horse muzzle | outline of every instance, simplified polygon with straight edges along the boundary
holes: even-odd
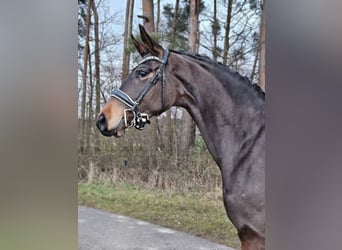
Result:
[[[97,119],[96,121],[96,125],[97,127],[100,131],[102,135],[109,137],[113,136],[118,138],[123,136],[125,132],[126,129],[130,127],[134,127],[139,130],[143,130],[143,129],[146,124],[150,124],[149,116],[147,114],[143,113],[139,113],[133,112],[130,110],[124,110],[124,115],[118,125],[113,129],[108,130],[108,123],[106,118],[104,114],[100,114]]]
[[[123,120],[121,120],[119,124],[116,128],[108,130],[108,123],[106,118],[104,114],[100,114],[97,119],[96,121],[96,125],[99,130],[103,136],[109,137],[114,136],[118,138],[123,136],[124,134],[125,128],[121,125],[123,125]]]

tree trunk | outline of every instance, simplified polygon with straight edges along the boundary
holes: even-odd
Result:
[[[169,153],[167,154],[172,155],[174,143],[173,142],[174,135],[174,131],[173,127],[177,125],[177,119],[172,120],[172,113],[170,108],[167,112],[166,110],[165,125],[164,124],[165,129],[165,138],[164,142],[165,150]],[[175,3],[174,15],[173,19],[172,30],[171,43],[175,44],[176,38],[177,28],[177,24],[179,9],[179,0],[176,0]]]
[[[181,140],[180,151],[183,157],[182,158],[189,156],[190,148],[195,144],[195,137],[196,125],[191,117],[187,112],[183,112],[183,124],[182,135]],[[190,0],[190,27],[189,42],[190,50],[193,54],[198,52],[198,40],[199,24],[198,20],[199,16],[199,0]]]
[[[170,109],[165,112],[165,121],[163,127],[163,144],[166,155],[168,159],[163,160],[167,160],[171,157],[173,150],[174,145],[173,140],[174,137],[173,132],[173,128],[175,125],[177,119],[172,119],[172,114],[171,109]],[[174,44],[176,39],[177,25],[178,14],[179,6],[179,0],[176,0],[175,5],[174,17],[172,26],[171,43]]]
[[[142,0],[143,15],[142,17],[144,20],[143,24],[147,32],[152,33],[156,32],[155,31],[154,26],[154,9],[153,0]]]
[[[86,145],[85,143],[86,152],[89,153],[90,151],[90,133],[93,119],[93,91],[94,87],[93,84],[92,65],[91,59],[91,55],[89,52],[89,57],[88,61],[89,67],[89,92],[88,111],[88,117],[87,121],[85,137],[86,139]]]
[[[261,8],[262,12],[260,26],[260,49],[259,68],[259,84],[261,88],[265,91],[265,0],[263,0],[261,4]]]
[[[259,48],[256,48],[255,56],[253,64],[252,71],[250,77],[250,81],[253,82],[255,74],[256,74],[257,63],[259,59]]]
[[[130,54],[128,47],[128,40],[131,33],[130,34],[129,29],[131,21],[131,17],[133,14],[133,10],[132,5],[134,5],[134,0],[127,0],[126,4],[125,23],[124,33],[123,50],[123,56],[122,71],[122,75],[121,79],[123,80],[127,78],[129,72]]]
[[[218,28],[217,11],[217,0],[214,0],[213,7],[213,24],[212,28],[213,36],[213,60],[216,61],[217,61],[218,54],[217,47],[217,40]]]
[[[95,88],[95,116],[99,115],[100,109],[100,98],[101,98],[100,94],[101,90],[100,81],[100,61],[99,40],[99,19],[96,4],[95,6],[95,1],[92,1],[92,8],[94,15],[94,27],[95,45],[95,49],[94,53],[95,59],[95,83],[96,81]],[[94,151],[98,152],[100,148],[100,142],[99,135],[97,132],[94,137],[95,141],[95,145]],[[93,123],[93,115],[89,116],[89,132],[90,128]],[[90,132],[89,134],[90,137]]]
[[[157,17],[155,31],[157,35],[159,32],[160,16],[160,0],[157,0]]]
[[[100,62],[99,43],[99,27],[98,29],[99,20],[98,15],[97,8],[94,1],[92,1],[92,7],[94,18],[94,27],[95,45],[95,49],[94,53],[95,59],[95,79],[96,83],[95,86],[96,92],[96,97],[95,101],[96,103],[95,114],[98,115],[100,111]]]
[[[200,0],[191,0],[190,3],[192,5],[192,9],[190,6],[191,27],[190,37],[190,41],[189,45],[190,47],[190,51],[193,53],[198,53],[199,49],[199,19],[200,4]],[[196,125],[194,121],[191,117],[192,116],[188,115],[189,119],[188,121],[190,130],[189,142],[189,146],[188,150],[195,145]]]
[[[179,6],[179,0],[176,0],[175,5],[174,15],[173,22],[173,30],[171,42],[175,44],[176,39],[177,27],[178,18]]]
[[[176,122],[177,120],[176,118],[172,119],[172,113],[170,108],[169,110],[165,112],[165,122],[163,127],[165,132],[164,133],[163,143],[165,150],[167,153],[167,154],[171,156],[173,151],[174,143],[173,137],[174,139],[173,131],[173,127],[176,126]]]
[[[151,125],[151,133],[149,137],[151,138],[151,147],[149,147],[150,163],[151,167],[155,168],[157,164],[157,155],[158,149],[160,142],[158,139],[158,122],[157,117],[152,117],[150,127]],[[143,15],[138,17],[140,17],[144,19],[144,26],[147,32],[150,33],[154,33],[154,27],[153,0],[142,0],[143,10]]]
[[[85,126],[86,101],[87,81],[87,69],[89,50],[89,40],[90,30],[91,10],[92,0],[89,0],[88,3],[87,9],[86,26],[86,34],[85,39],[84,56],[82,78],[82,88],[81,119],[82,123],[81,128],[81,133],[80,148],[82,152],[84,152]]]
[[[128,35],[129,37],[131,33],[132,34],[133,21],[134,5],[134,0],[130,0],[129,15],[129,20],[128,31]],[[129,53],[129,62],[130,60],[130,51]],[[128,38],[127,40],[127,48],[128,46]]]
[[[227,65],[228,57],[228,53],[230,45],[229,34],[230,36],[230,29],[232,14],[232,8],[233,0],[228,0],[228,4],[227,11],[226,20],[225,33],[224,42],[223,59],[223,64]]]
[[[194,53],[197,53],[198,41],[198,37],[199,27],[198,29],[199,21],[198,23],[199,17],[199,0],[190,0],[190,28],[189,41],[190,51]]]

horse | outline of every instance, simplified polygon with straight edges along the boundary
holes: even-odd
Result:
[[[145,124],[150,122],[149,118],[160,114],[174,106],[184,107],[190,114],[196,123],[211,155],[219,167],[222,178],[222,184],[223,200],[227,215],[237,230],[242,250],[258,250],[265,249],[265,114],[264,110],[265,100],[265,94],[257,84],[252,84],[248,79],[233,71],[227,66],[213,61],[209,57],[164,48],[147,33],[143,26],[139,25],[141,38],[140,42],[131,35],[134,46],[142,57],[141,61],[134,67],[129,75],[123,82],[120,88],[113,91],[109,100],[105,103],[96,120],[96,126],[104,136],[122,137],[128,127],[134,127],[140,130],[144,128]]]

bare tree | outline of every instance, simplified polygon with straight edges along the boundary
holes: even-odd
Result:
[[[81,112],[81,118],[82,122],[81,131],[81,139],[80,146],[82,152],[84,150],[84,147],[85,125],[86,101],[87,81],[87,69],[89,50],[89,38],[90,34],[91,16],[91,12],[92,0],[88,0],[87,12],[86,21],[86,30],[84,52],[84,56],[82,78],[82,91]]]
[[[155,31],[158,35],[159,32],[160,18],[160,0],[157,0],[157,16]]]
[[[227,14],[226,17],[225,34],[224,41],[223,58],[223,64],[227,64],[228,58],[228,53],[230,46],[230,29],[231,25],[232,13],[233,0],[228,0]]]
[[[255,75],[256,73],[257,63],[259,59],[259,50],[257,47],[255,54],[253,65],[250,77],[251,82],[255,81],[254,80]]]
[[[177,24],[178,18],[179,4],[179,0],[176,0],[175,5],[174,15],[173,24],[173,31],[171,40],[173,44],[174,43],[175,43],[177,31]]]
[[[262,10],[260,25],[260,46],[259,67],[259,84],[261,88],[265,91],[265,0],[264,0],[262,1],[261,2],[261,12]]]
[[[85,137],[86,139],[85,147],[86,149],[86,153],[89,153],[90,151],[90,133],[92,125],[93,109],[93,92],[94,88],[93,81],[92,68],[91,53],[89,53],[89,57],[88,61],[89,67],[89,91],[88,110],[88,117],[87,121]]]
[[[95,114],[97,115],[100,111],[100,60],[99,41],[99,26],[98,28],[99,23],[99,19],[96,4],[95,6],[95,1],[92,1],[92,9],[94,17],[94,27],[95,45],[95,49],[94,53],[95,59],[95,80],[96,82],[95,87],[96,97],[95,101],[96,103]],[[93,117],[91,116],[88,118],[90,119]]]
[[[95,49],[94,53],[95,61],[95,113],[96,117],[99,114],[100,110],[100,97],[101,99],[100,93],[101,89],[100,76],[100,56],[99,35],[99,19],[98,15],[97,6],[95,5],[95,1],[92,1],[92,9],[94,17],[94,37]],[[98,151],[100,146],[100,142],[98,136],[95,136],[95,150]],[[90,128],[93,123],[93,116],[91,112],[88,118],[89,120],[89,130],[90,132]],[[86,136],[90,137],[90,133]]]
[[[157,117],[152,117],[151,122],[150,139],[151,147],[149,147],[149,155],[150,165],[155,166],[157,165],[157,148],[158,148],[160,144],[160,140],[158,140],[159,128],[158,121]],[[145,28],[148,33],[153,33],[155,32],[154,25],[154,17],[153,0],[142,0],[143,10],[143,11],[142,15],[138,15],[139,18],[143,18],[143,23]]]
[[[199,23],[199,0],[190,0],[190,30],[189,41],[190,51],[194,53],[196,53],[198,52],[198,48],[199,40],[198,42]]]
[[[129,43],[128,43],[130,35],[132,31],[132,24],[133,14],[134,4],[134,0],[127,0],[126,5],[125,25],[124,33],[123,52],[122,74],[122,80],[123,80],[128,76],[129,70],[130,58]]]
[[[190,148],[194,145],[195,141],[195,136],[196,126],[192,118],[187,112],[183,112],[183,127],[182,132],[181,143],[180,148],[183,155],[185,157],[189,154]],[[190,0],[190,29],[189,42],[190,50],[193,54],[198,52],[198,47],[199,43],[198,39],[199,25],[199,0]]]
[[[154,26],[154,9],[153,0],[142,0],[143,13],[144,14],[137,17],[143,18],[144,21],[143,24],[147,32],[152,33],[156,32],[155,31]]]
[[[165,112],[166,114],[165,120],[166,120],[164,127],[165,133],[163,144],[167,153],[170,155],[172,154],[174,143],[174,134],[175,130],[172,128],[177,125],[176,124],[176,120],[175,118],[172,122],[172,113],[171,109],[170,109]],[[173,21],[172,26],[171,43],[175,43],[177,31],[178,12],[179,10],[179,0],[175,0],[174,18]]]
[[[213,42],[213,60],[216,61],[217,61],[218,52],[217,47],[217,42],[218,28],[217,11],[217,0],[214,0],[213,9],[213,22],[212,26]]]

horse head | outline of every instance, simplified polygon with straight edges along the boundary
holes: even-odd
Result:
[[[169,51],[163,48],[160,44],[150,37],[142,25],[139,26],[142,43],[138,41],[131,35],[134,46],[142,57],[142,60],[134,67],[129,75],[123,82],[120,88],[113,91],[109,100],[104,105],[97,118],[96,125],[103,135],[119,137],[123,136],[126,128],[133,126],[138,129],[143,129],[144,125],[149,122],[149,117],[158,115],[172,106],[172,89],[167,88],[168,93],[166,95],[166,65],[168,61]]]

